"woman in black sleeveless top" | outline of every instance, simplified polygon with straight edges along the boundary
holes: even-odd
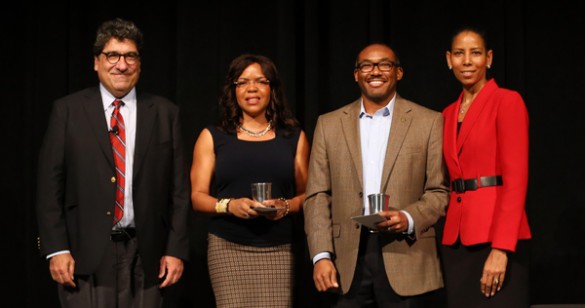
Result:
[[[208,260],[209,272],[217,307],[292,307],[293,267],[294,262],[291,244],[293,236],[293,221],[291,216],[300,212],[304,201],[309,152],[309,144],[305,134],[289,110],[286,103],[280,78],[273,62],[264,56],[245,54],[234,59],[229,68],[220,102],[220,125],[206,127],[201,133],[195,145],[191,170],[192,194],[191,198],[194,210],[213,215],[209,225],[208,248]],[[260,203],[252,199],[250,183],[271,182],[272,199]],[[275,207],[275,211],[266,211],[266,207]]]

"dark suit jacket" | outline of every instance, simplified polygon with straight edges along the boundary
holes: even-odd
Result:
[[[448,198],[448,187],[442,155],[442,137],[443,119],[441,114],[397,96],[383,169],[380,191],[390,196],[390,206],[407,211],[414,219],[416,240],[409,240],[405,236],[381,232],[382,253],[387,277],[394,291],[400,295],[407,296],[419,294],[442,287],[443,283],[436,247],[434,224],[444,212]],[[363,180],[359,125],[360,99],[351,104],[319,117],[314,134],[310,161],[305,203],[303,209],[311,259],[318,253],[326,251],[333,253],[335,264],[340,276],[340,286],[344,294],[349,291],[356,267],[361,228],[351,217],[363,214]]]
[[[459,238],[464,245],[492,242],[492,247],[515,252],[517,240],[531,238],[525,207],[528,179],[529,123],[528,113],[523,100],[517,92],[499,88],[494,79],[490,79],[480,91],[466,115],[458,135],[457,130],[458,113],[462,93],[457,101],[448,106],[443,112],[445,118],[444,139],[444,156],[451,180],[462,178],[466,179],[502,175],[504,185],[480,188],[462,193],[452,192],[445,222],[442,244],[451,245]]]
[[[75,260],[75,274],[91,274],[101,261],[112,227],[116,183],[111,180],[115,177],[113,156],[99,88],[95,86],[57,100],[54,104],[45,137],[39,154],[38,175],[37,213],[40,242],[40,252],[42,256],[61,250],[70,250]],[[165,98],[137,93],[137,119],[133,182],[133,199],[136,229],[139,251],[144,267],[147,282],[155,282],[160,267],[159,263],[161,256],[168,255],[187,260],[189,251],[187,224],[190,211],[188,177],[177,106]]]

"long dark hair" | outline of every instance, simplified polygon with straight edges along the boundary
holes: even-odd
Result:
[[[269,58],[261,55],[248,54],[244,54],[233,59],[230,65],[226,76],[222,94],[219,101],[219,127],[222,131],[235,134],[238,126],[243,115],[241,109],[238,104],[235,92],[236,86],[234,82],[238,79],[246,68],[255,63],[259,64],[264,75],[270,82],[270,100],[266,112],[266,117],[267,121],[272,121],[273,126],[276,130],[281,129],[284,135],[290,134],[295,128],[299,127],[299,123],[289,109],[284,92],[283,85],[275,65]]]

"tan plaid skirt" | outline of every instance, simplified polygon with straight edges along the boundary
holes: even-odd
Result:
[[[209,233],[208,240],[208,265],[211,282],[215,297],[217,307],[252,307],[256,308],[263,307],[292,307],[293,281],[294,277],[293,266],[293,256],[291,244],[286,244],[267,247],[258,247],[243,245],[231,242]]]

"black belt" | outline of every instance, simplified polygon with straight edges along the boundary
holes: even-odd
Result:
[[[462,193],[466,191],[472,190],[476,190],[479,188],[484,187],[495,186],[499,186],[503,185],[502,176],[483,176],[479,178],[479,186],[477,178],[469,179],[457,179],[452,182],[452,190],[458,193]]]
[[[111,241],[116,242],[128,241],[136,236],[136,232],[135,228],[123,228],[119,229],[116,229],[111,231],[110,237]]]

